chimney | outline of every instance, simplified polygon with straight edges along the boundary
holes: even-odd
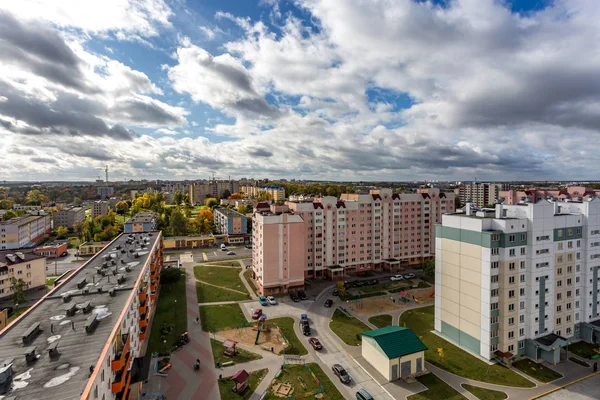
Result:
[[[503,206],[501,203],[497,203],[495,206],[495,218],[497,219],[501,219],[503,216]]]
[[[466,214],[467,216],[471,216],[472,210],[471,212],[472,203],[469,201],[467,201],[465,206]]]

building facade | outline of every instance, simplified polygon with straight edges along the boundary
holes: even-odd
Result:
[[[248,197],[254,198],[259,197],[260,193],[265,192],[269,194],[269,199],[276,202],[279,201],[285,201],[285,191],[283,187],[277,186],[243,186],[239,189]]]
[[[35,213],[11,219],[7,221],[0,222],[0,250],[5,250],[27,248],[32,248],[43,240],[48,237],[52,230],[50,222],[51,218],[49,214],[40,211]]]
[[[458,196],[461,204],[464,205],[469,199],[476,207],[482,208],[488,205],[494,205],[499,196],[499,192],[504,189],[508,189],[507,184],[487,183],[480,183],[475,182],[471,183],[461,183],[458,188]]]
[[[144,232],[156,230],[158,227],[158,215],[155,213],[139,213],[124,223],[124,233],[140,232]]]
[[[216,208],[213,210],[214,216],[214,222],[215,228],[218,233],[230,235],[241,234],[247,234],[247,221],[246,216],[234,210],[227,208]]]
[[[193,183],[188,186],[188,190],[190,202],[194,205],[203,204],[206,198],[210,197],[218,199],[222,198],[225,191],[229,191],[229,193],[236,193],[239,189],[239,184],[237,181],[229,180],[222,181],[212,180],[207,183]]]
[[[534,203],[523,203],[516,205],[496,205],[495,212],[471,212],[468,205],[465,213],[444,216],[436,232],[435,328],[439,333],[466,349],[486,359],[510,360],[515,356],[526,355],[535,360],[544,360],[551,363],[559,362],[564,355],[562,349],[567,343],[582,338],[592,342],[600,338],[598,279],[600,260],[600,198],[581,202],[552,202],[542,199]]]
[[[0,301],[12,297],[13,293],[11,285],[11,278],[22,279],[26,286],[27,290],[33,290],[41,287],[45,287],[46,283],[46,262],[45,257],[30,253],[6,251],[0,251]]]
[[[114,188],[112,187],[102,186],[97,188],[97,195],[103,200],[111,197],[114,193]]]
[[[78,249],[78,255],[81,256],[89,256],[94,255],[102,250],[109,242],[105,241],[101,241],[103,242],[85,242],[80,245]]]
[[[216,239],[214,235],[210,234],[210,235],[183,236],[173,237],[164,237],[164,246],[165,250],[189,249],[198,248],[204,248],[214,246],[216,246]]]
[[[506,205],[534,203],[541,199],[546,199],[550,201],[558,200],[559,201],[579,201],[588,200],[599,195],[600,195],[600,191],[594,190],[593,188],[578,186],[572,186],[564,188],[559,188],[545,189],[535,188],[520,190],[508,190],[499,192],[499,201]]]
[[[283,222],[283,215],[302,227],[294,228],[293,234],[286,234],[285,241],[296,251],[302,247],[304,253],[292,267],[302,269],[305,279],[320,278],[338,279],[372,270],[396,270],[402,266],[419,264],[433,256],[435,251],[434,241],[435,223],[440,222],[442,214],[454,211],[454,195],[441,192],[437,189],[418,189],[418,193],[398,194],[389,189],[376,189],[367,194],[343,194],[339,199],[327,196],[309,201],[287,201],[284,206],[271,205],[266,210],[262,202],[256,206],[253,221],[253,264],[268,269],[270,263],[260,260],[267,251],[272,257],[284,255],[287,250],[281,240],[278,226],[289,230],[290,224]],[[255,271],[265,288],[279,284],[280,278],[274,283],[265,278],[277,276]]]
[[[68,208],[65,208],[54,213],[54,218],[53,225],[55,230],[60,226],[73,230],[76,224],[80,224],[84,222],[86,218],[85,209],[82,207],[72,207]]]
[[[92,212],[92,218],[95,218],[107,215],[110,208],[109,207],[109,202],[100,200],[101,201],[96,201],[93,203]]]
[[[34,250],[34,254],[45,257],[49,259],[53,259],[56,258],[61,257],[63,253],[67,252],[68,248],[69,242],[68,240],[64,240],[60,241],[56,241],[49,243],[44,244],[43,246],[37,247]]]

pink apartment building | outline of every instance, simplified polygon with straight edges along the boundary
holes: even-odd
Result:
[[[312,201],[288,201],[282,206],[272,205],[268,210],[264,204],[255,210],[253,222],[253,271],[260,290],[263,294],[285,293],[303,288],[304,278],[313,279],[327,278],[335,280],[372,270],[393,270],[406,265],[419,264],[434,255],[435,233],[435,224],[441,222],[441,214],[455,212],[454,194],[441,192],[437,189],[418,189],[416,193],[398,194],[389,189],[377,189],[365,194],[342,194],[339,199],[328,196],[316,198]]]
[[[542,189],[534,188],[523,190],[516,190],[500,191],[498,197],[500,199],[504,200],[503,204],[509,205],[516,204],[535,203],[541,199],[556,200],[563,201],[568,200],[581,201],[585,198],[590,197],[595,197],[600,195],[600,191],[597,191],[591,188],[579,186],[572,186],[565,189]]]

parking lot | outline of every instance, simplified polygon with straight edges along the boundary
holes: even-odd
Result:
[[[299,318],[301,314],[306,313],[308,309],[313,302],[312,300],[306,300],[295,303],[287,296],[283,297],[275,297],[278,303],[277,305],[271,305],[263,306],[258,301],[254,301],[239,303],[248,321],[252,321],[251,315],[254,310],[259,308],[263,310],[263,314],[267,315],[268,319],[272,319],[289,316],[294,316],[295,318]]]
[[[224,251],[217,247],[206,249],[173,250],[167,250],[164,254],[169,256],[170,260],[179,260],[181,255],[185,253],[191,253],[195,262],[199,263],[213,261],[221,261],[231,259],[250,258],[253,251],[242,246],[231,246]],[[231,255],[227,255],[228,251],[232,251],[236,254]]]

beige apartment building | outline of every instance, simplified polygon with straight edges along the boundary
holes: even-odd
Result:
[[[0,222],[0,250],[5,250],[27,248],[33,247],[49,236],[52,231],[51,224],[51,216],[41,211],[37,211],[27,215],[11,219],[7,221]]]
[[[60,226],[73,230],[76,224],[80,224],[84,222],[86,218],[85,209],[82,207],[69,207],[55,212],[54,215],[53,227],[56,229]]]
[[[0,251],[0,300],[12,297],[11,278],[22,279],[25,283],[28,290],[31,290],[46,286],[46,261],[45,257],[30,253],[7,251]]]
[[[98,217],[107,215],[110,208],[109,206],[109,202],[100,200],[101,201],[96,201],[93,203],[92,212],[92,218],[96,218]]]
[[[230,193],[235,193],[239,191],[239,182],[230,180],[222,181],[212,180],[207,183],[193,183],[188,186],[188,191],[190,202],[192,205],[203,204],[206,198],[209,197],[220,199],[226,190]]]
[[[254,198],[258,197],[262,193],[268,193],[269,197],[269,200],[276,202],[279,201],[285,201],[285,191],[283,187],[277,186],[241,186],[240,191],[246,195],[246,197]]]
[[[501,190],[508,190],[509,186],[508,184],[489,183],[482,183],[475,182],[471,183],[463,183],[458,186],[458,195],[461,205],[464,205],[469,199],[473,205],[482,208],[486,206],[495,204]]]

